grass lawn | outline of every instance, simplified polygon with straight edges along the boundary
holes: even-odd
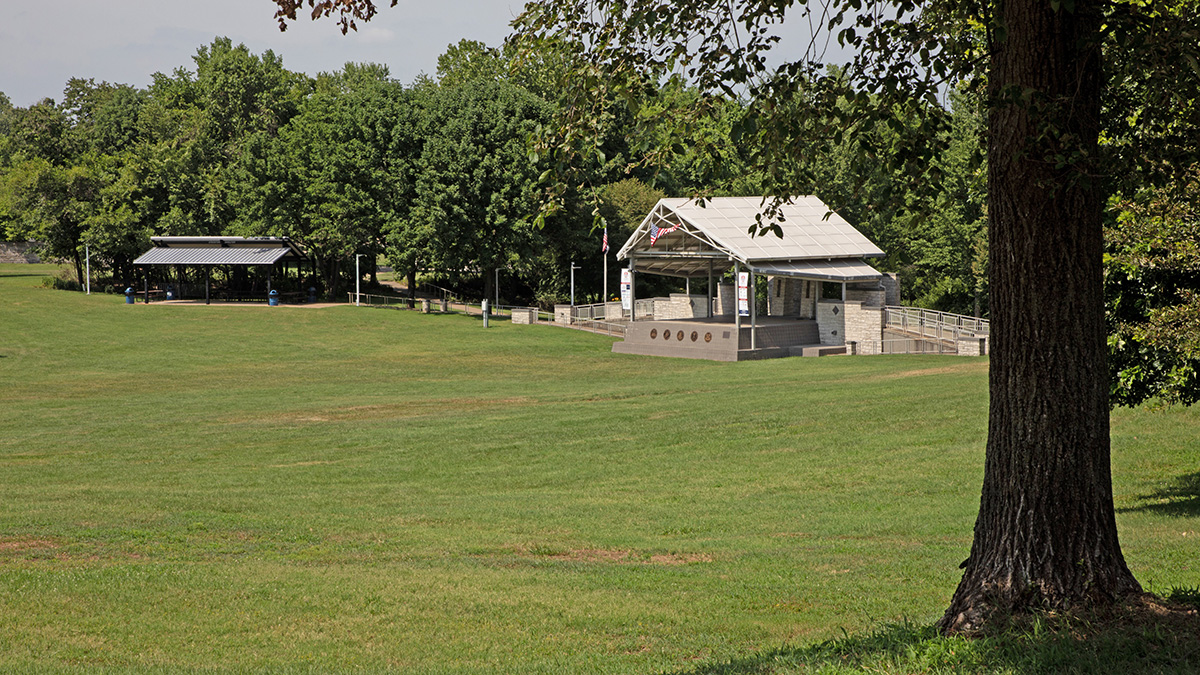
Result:
[[[485,331],[479,319],[344,306],[334,308],[123,305],[124,297],[38,289],[50,266],[0,265],[0,671],[128,670],[408,670],[422,672],[819,672],[862,667],[812,646],[847,633],[875,655],[879,639],[925,650],[893,669],[920,673],[951,667],[955,642],[933,640],[927,628],[947,605],[969,547],[979,496],[986,425],[986,359],[930,356],[793,359],[743,363],[715,363],[613,354],[605,337],[556,328],[495,322]],[[1112,426],[1114,487],[1123,546],[1130,566],[1148,590],[1164,593],[1200,587],[1200,409],[1114,411]],[[1021,671],[1004,658],[984,669]]]

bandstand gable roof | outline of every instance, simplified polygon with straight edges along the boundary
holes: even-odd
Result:
[[[187,266],[226,265],[251,266],[272,265],[282,259],[304,259],[306,255],[293,243],[285,237],[152,237],[151,242],[155,246],[134,260],[134,265],[183,265]]]
[[[688,277],[706,275],[710,268],[715,272],[723,272],[737,262],[765,273],[767,266],[787,275],[840,280],[856,280],[881,276],[859,259],[882,257],[884,252],[815,196],[799,196],[781,206],[778,221],[784,231],[781,239],[770,232],[753,237],[749,232],[758,215],[766,210],[767,202],[761,197],[723,197],[706,199],[703,206],[693,199],[671,198],[660,200],[617,254],[617,259],[635,258],[637,269],[651,273]],[[650,243],[652,229],[672,229],[660,235],[654,244]],[[794,264],[802,261],[811,261],[806,265]],[[764,217],[764,224],[772,222]]]

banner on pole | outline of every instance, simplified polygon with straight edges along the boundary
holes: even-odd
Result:
[[[632,274],[630,269],[626,268],[621,268],[620,288],[622,310],[632,310]]]
[[[737,302],[739,316],[750,316],[749,303],[749,272],[738,272]]]

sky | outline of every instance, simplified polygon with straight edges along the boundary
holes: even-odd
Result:
[[[409,84],[421,73],[435,75],[438,55],[463,38],[498,46],[509,33],[509,24],[524,6],[524,0],[401,0],[395,8],[387,8],[388,0],[377,3],[382,9],[369,23],[360,23],[358,32],[343,36],[332,18],[313,22],[304,15],[281,34],[273,17],[276,5],[268,0],[43,0],[36,2],[5,2],[5,16],[0,22],[0,89],[15,106],[26,107],[47,97],[60,101],[67,80],[74,77],[146,87],[155,72],[169,73],[179,66],[194,70],[192,59],[199,47],[222,35],[258,54],[270,49],[282,58],[286,69],[313,74],[338,70],[348,61],[387,64],[394,79]]]

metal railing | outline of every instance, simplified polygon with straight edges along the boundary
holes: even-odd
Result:
[[[984,319],[914,307],[886,306],[884,310],[884,328],[941,341],[956,342],[961,338],[969,337],[988,336],[990,329],[990,322]]]
[[[466,303],[463,299],[459,298],[454,291],[427,282],[425,283],[419,283],[415,292],[424,294],[430,297],[441,299],[453,303]]]
[[[400,309],[421,309],[423,300],[430,303],[432,308],[440,308],[441,301],[425,299],[419,297],[411,299],[405,296],[384,295],[359,293],[357,299],[359,304],[375,307],[382,307]],[[350,290],[347,294],[349,304],[356,304],[356,293]]]
[[[847,352],[852,355],[884,355],[907,354],[958,354],[958,343],[935,339],[903,338],[868,340],[859,340],[847,342]]]
[[[599,334],[624,337],[626,330],[626,325],[623,323],[618,323],[599,320],[584,319],[574,321],[571,327]]]
[[[523,310],[527,311],[532,310],[536,312],[536,321],[539,323],[554,323],[554,313],[534,307],[501,305],[495,307],[495,311],[491,310],[493,306],[489,304],[489,311],[494,313],[494,315],[502,315],[505,313],[511,317],[513,310]],[[481,305],[472,305],[472,307],[480,307],[481,312]]]

